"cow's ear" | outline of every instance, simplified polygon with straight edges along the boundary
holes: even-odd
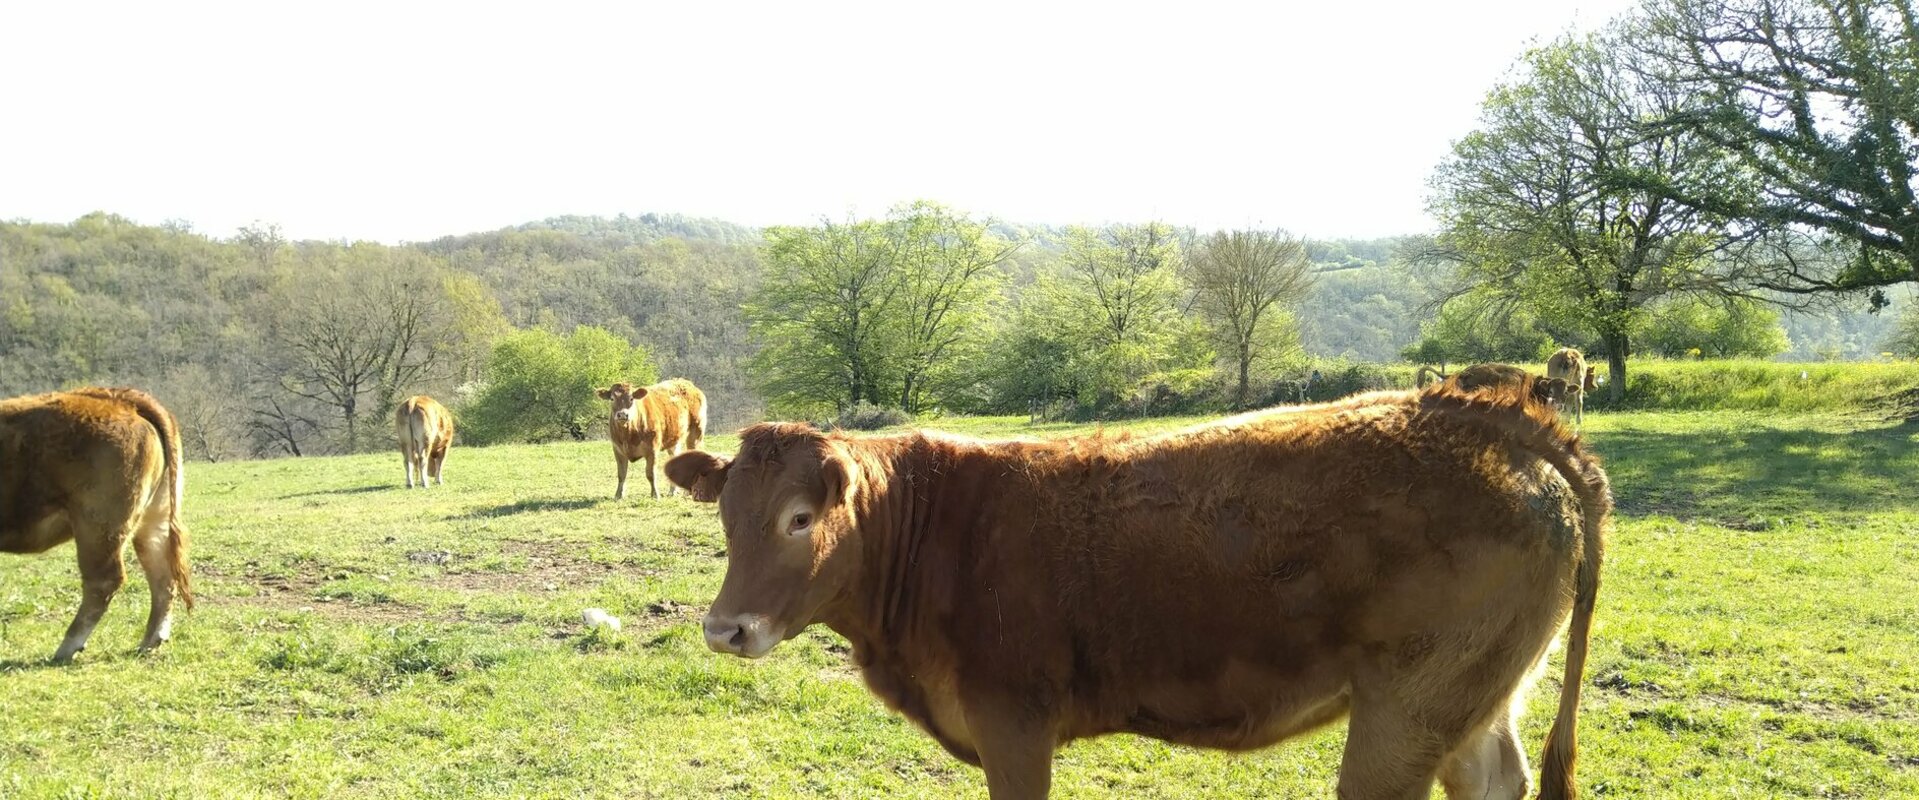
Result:
[[[636,402],[648,394],[648,389],[641,387],[637,387],[631,390],[631,397]]]
[[[667,461],[664,468],[666,475],[672,483],[685,489],[699,502],[715,502],[725,484],[729,460],[703,451],[693,450],[676,456]]]
[[[597,396],[602,399],[611,399],[612,396],[611,389],[603,388],[596,391]]]
[[[838,504],[851,504],[858,469],[851,460],[841,453],[834,452],[828,454],[822,463],[820,472],[825,491],[824,501],[829,508]]]

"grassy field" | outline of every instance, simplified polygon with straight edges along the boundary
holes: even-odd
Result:
[[[984,796],[983,780],[873,700],[848,668],[837,637],[816,629],[755,664],[707,653],[696,626],[724,568],[713,510],[685,499],[613,501],[609,447],[592,444],[454,449],[445,488],[403,490],[398,454],[191,466],[186,517],[195,534],[201,608],[177,621],[174,642],[150,658],[133,653],[146,609],[138,570],[75,667],[45,666],[79,596],[70,546],[41,557],[0,559],[0,797],[593,797]],[[1919,507],[1910,494],[1919,468],[1919,425],[1865,417],[1720,412],[1593,414],[1589,439],[1608,460],[1619,505],[1582,716],[1580,780],[1592,797],[1919,797]],[[1067,747],[1056,762],[1057,795],[1096,797],[1330,796],[1343,732],[1338,728],[1261,753],[1233,757],[1118,736]],[[1535,761],[1557,690],[1556,665],[1535,693],[1523,730]],[[969,432],[1063,434],[1076,428],[1003,419],[946,421]],[[621,634],[587,634],[578,615],[595,605],[625,619]]]

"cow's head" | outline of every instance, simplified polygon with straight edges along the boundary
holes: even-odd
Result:
[[[597,394],[600,398],[610,400],[612,404],[612,419],[620,423],[632,423],[640,412],[640,401],[649,391],[644,387],[631,387],[625,383],[617,383],[609,388],[597,390]]]
[[[1596,366],[1587,366],[1583,379],[1582,386],[1583,391],[1589,392],[1596,391],[1598,387],[1596,377]]]
[[[852,540],[851,500],[861,471],[845,448],[806,424],[762,423],[742,431],[739,452],[733,460],[700,451],[689,451],[668,461],[664,470],[671,481],[705,503],[717,501],[725,533],[728,564],[721,590],[704,619],[704,633],[710,649],[756,659],[819,620],[828,603],[847,589],[857,569],[858,547]]]

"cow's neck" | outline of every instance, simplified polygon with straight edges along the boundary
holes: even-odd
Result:
[[[914,641],[922,646],[934,644],[924,639],[936,635],[934,622],[952,601],[953,588],[968,562],[981,510],[987,506],[977,494],[984,487],[962,464],[971,455],[968,443],[916,435],[849,441],[851,454],[861,463],[862,483],[855,510],[862,557],[858,577],[828,624],[857,645]]]

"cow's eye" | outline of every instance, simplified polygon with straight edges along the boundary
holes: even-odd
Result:
[[[810,526],[813,520],[812,515],[807,513],[802,513],[794,516],[791,522],[790,530],[796,532],[805,529]]]

